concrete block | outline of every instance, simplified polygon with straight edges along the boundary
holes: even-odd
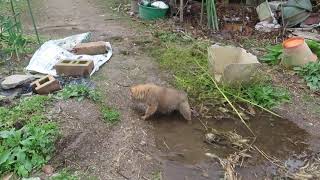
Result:
[[[94,64],[92,60],[80,60],[76,61],[72,60],[63,60],[61,61],[55,65],[56,71],[58,75],[65,76],[89,76],[93,70],[94,68]]]
[[[99,41],[97,42],[81,43],[75,46],[73,50],[74,53],[78,55],[90,55],[105,54],[107,51],[106,43],[102,41]]]
[[[61,87],[58,80],[56,80],[53,76],[49,75],[42,78],[31,83],[31,86],[35,92],[42,95],[47,94],[49,94],[56,91],[61,89]]]

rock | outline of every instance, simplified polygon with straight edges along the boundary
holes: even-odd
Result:
[[[50,165],[45,165],[44,167],[43,165],[42,171],[47,175],[52,175],[54,171],[54,168]]]
[[[11,89],[23,84],[24,84],[33,80],[34,80],[34,77],[30,75],[12,75],[7,77],[3,80],[5,81],[2,81],[1,86],[3,89]]]
[[[6,100],[11,101],[20,96],[22,92],[22,88],[14,88],[16,89],[11,89],[3,91],[0,92],[0,100]]]

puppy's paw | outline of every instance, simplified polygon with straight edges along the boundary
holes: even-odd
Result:
[[[143,120],[147,120],[147,117],[145,115],[140,118]]]

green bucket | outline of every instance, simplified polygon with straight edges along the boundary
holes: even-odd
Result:
[[[165,17],[168,10],[168,7],[167,9],[163,9],[152,7],[146,6],[139,4],[139,17],[145,20],[151,20],[160,19]]]

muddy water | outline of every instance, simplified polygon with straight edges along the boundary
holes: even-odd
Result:
[[[205,129],[202,123],[198,120],[194,120],[192,125],[188,125],[181,117],[178,113],[171,116],[165,116],[157,115],[154,119],[153,123],[155,127],[156,141],[158,147],[162,153],[160,156],[163,161],[164,167],[163,175],[165,180],[194,179],[218,179],[223,176],[223,171],[217,161],[206,157],[204,153],[213,153],[222,158],[224,158],[234,151],[229,147],[217,145],[212,145],[205,143],[204,139]],[[308,142],[309,136],[307,132],[301,129],[290,121],[272,116],[264,113],[259,113],[248,122],[250,126],[256,135],[255,145],[264,152],[280,159],[284,161],[294,154],[299,154],[309,149]],[[246,179],[254,179],[258,177],[262,177],[271,176],[275,171],[274,167],[268,163],[265,159],[256,152],[252,152],[252,158],[245,162],[246,168],[240,168],[236,170]],[[231,131],[236,130],[236,132],[244,137],[249,137],[251,136],[238,119],[225,119],[221,120],[209,119],[202,119],[206,126],[214,128],[221,131]]]

